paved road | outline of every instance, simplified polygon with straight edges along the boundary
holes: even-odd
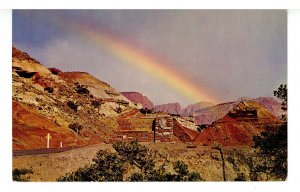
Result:
[[[13,156],[17,156],[34,155],[42,154],[57,153],[66,151],[77,148],[75,147],[64,147],[62,148],[47,148],[49,149],[45,148],[41,149],[25,150],[17,150],[13,151]]]

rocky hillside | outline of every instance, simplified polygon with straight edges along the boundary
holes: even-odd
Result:
[[[154,104],[150,101],[148,97],[141,94],[142,93],[134,92],[121,92],[122,95],[126,97],[126,98],[132,102],[138,104],[140,104],[144,107],[142,108],[152,109],[154,108]]]
[[[120,115],[136,109],[135,105],[107,84],[99,80],[87,73],[77,72],[61,72],[55,68],[49,69],[42,65],[35,59],[13,47],[12,70],[12,84],[13,114],[13,149],[26,149],[41,148],[45,147],[45,138],[48,132],[56,138],[51,142],[52,146],[56,146],[58,142],[63,142],[64,146],[81,145],[103,142],[109,138],[119,127],[117,120]],[[20,116],[29,118],[17,118]]]
[[[152,134],[153,122],[158,116],[169,119],[174,123],[174,134],[171,139],[180,142],[194,142],[205,145],[212,145],[216,142],[226,145],[251,145],[252,136],[269,127],[273,127],[280,122],[277,117],[279,113],[278,101],[267,98],[232,102],[209,106],[212,103],[200,103],[189,106],[183,111],[179,103],[172,103],[153,107],[157,112],[141,113],[140,108],[136,103],[132,102],[133,98],[137,98],[145,106],[152,107],[153,103],[140,93],[127,93],[132,96],[130,100],[106,83],[85,72],[63,72],[55,68],[46,68],[35,59],[13,47],[12,70],[13,130],[13,149],[26,149],[45,148],[46,144],[45,138],[48,133],[52,136],[51,147],[58,147],[62,141],[64,147],[88,145],[98,143],[111,143],[117,140],[127,139],[148,142],[152,141],[153,133]],[[183,114],[182,110],[185,114],[195,113],[197,117],[180,117],[172,116],[165,114]],[[204,125],[205,129],[199,134],[197,125]]]

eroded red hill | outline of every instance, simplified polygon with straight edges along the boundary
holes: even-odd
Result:
[[[60,146],[60,142],[63,142],[63,146],[67,147],[72,146],[80,146],[88,144],[84,139],[69,129],[67,129],[56,124],[40,114],[35,110],[28,107],[17,102],[13,101],[13,150],[24,149],[33,149],[46,148],[47,145],[46,141],[46,137],[48,133],[53,137],[50,143],[50,147],[54,148],[58,148]]]
[[[235,106],[233,108],[229,113],[220,119],[214,122],[209,126],[202,131],[194,140],[195,143],[199,143],[205,145],[209,145],[220,144],[226,146],[253,145],[253,136],[258,134],[265,130],[269,129],[273,129],[281,123],[281,120],[268,111],[265,107],[258,103],[254,101],[246,101],[242,102]]]

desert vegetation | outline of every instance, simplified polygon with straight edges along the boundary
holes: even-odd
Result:
[[[142,108],[141,110],[140,108],[140,112],[143,114],[152,114],[153,112],[153,110],[151,109],[146,108]]]
[[[101,106],[101,101],[97,100],[92,100],[91,105],[95,108],[99,108],[97,107]]]
[[[208,125],[197,125],[197,130],[198,132],[202,132],[207,126]]]
[[[12,173],[13,179],[13,181],[28,181],[30,180],[30,176],[28,175],[33,174],[33,171],[30,169],[14,169]]]
[[[269,174],[277,179],[285,180],[287,176],[287,114],[283,114],[282,119],[283,123],[278,127],[274,130],[264,131],[259,135],[252,138],[255,143],[255,148],[259,149],[259,154],[264,157],[269,162],[258,166],[256,168],[263,172],[265,172]],[[281,84],[278,89],[279,90],[274,91],[274,96],[282,100],[282,110],[287,111],[287,84],[283,85]]]
[[[45,87],[44,90],[45,91],[49,93],[53,93],[54,89],[51,87]]]
[[[92,164],[79,169],[75,172],[69,173],[64,176],[59,178],[58,181],[199,181],[203,180],[198,172],[190,172],[187,165],[182,161],[171,162],[173,170],[169,172],[166,168],[169,162],[165,161],[161,164],[158,164],[155,160],[155,152],[149,149],[135,141],[127,142],[120,141],[112,145],[116,152],[112,152],[101,150],[96,154]]]
[[[78,135],[80,132],[83,128],[84,127],[80,124],[76,122],[77,123],[73,123],[69,125],[69,128],[76,132]]]
[[[88,89],[86,85],[82,85],[77,82],[73,85],[75,85],[75,91],[80,94],[85,95],[89,95],[90,91]]]
[[[61,73],[62,73],[62,71],[56,68],[52,67],[53,68],[48,68],[53,75],[57,75]]]
[[[122,112],[122,108],[119,106],[115,108],[115,112],[119,114]]]
[[[77,112],[78,106],[75,102],[71,101],[68,101],[67,103],[68,107],[72,109],[76,112]]]

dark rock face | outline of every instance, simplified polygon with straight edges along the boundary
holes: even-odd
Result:
[[[31,78],[38,72],[30,72],[22,70],[16,70],[16,72],[20,77],[27,78]]]
[[[141,103],[144,108],[153,109],[154,107],[153,103],[150,101],[148,97],[141,94],[142,93],[134,92],[121,92],[121,94],[131,101],[135,103]]]
[[[61,74],[63,72],[61,70],[54,67],[50,68],[48,68],[51,72],[52,74],[57,75]]]

